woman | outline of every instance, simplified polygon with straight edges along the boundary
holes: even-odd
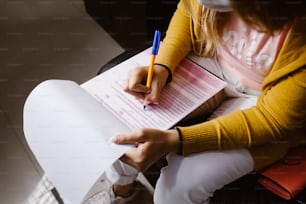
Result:
[[[261,1],[199,0],[181,0],[169,26],[166,36],[161,46],[155,66],[151,92],[147,95],[148,90],[141,82],[145,79],[148,67],[137,68],[130,73],[125,90],[129,93],[143,100],[148,104],[158,102],[160,92],[175,72],[176,65],[191,51],[200,56],[208,58],[214,62],[215,73],[229,83],[227,89],[228,99],[223,102],[206,122],[185,127],[179,127],[165,131],[153,129],[142,129],[126,134],[117,136],[113,141],[118,144],[139,144],[134,148],[128,151],[114,167],[112,173],[113,191],[117,195],[125,197],[132,194],[134,185],[133,181],[137,172],[134,168],[142,172],[163,156],[167,154],[168,165],[161,170],[161,174],[156,186],[154,197],[154,203],[184,204],[193,203],[208,203],[214,192],[229,183],[251,172],[259,170],[273,163],[283,157],[289,148],[305,142],[306,98],[306,44],[305,1],[293,2],[282,0]],[[126,182],[116,182],[122,179],[121,175],[125,175]]]

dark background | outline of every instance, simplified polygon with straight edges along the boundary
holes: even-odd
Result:
[[[163,36],[168,26],[170,20],[176,8],[178,0],[103,0],[84,0],[86,9],[89,15],[111,35],[125,50],[135,49],[142,46],[142,45],[152,41],[155,29],[161,30]]]

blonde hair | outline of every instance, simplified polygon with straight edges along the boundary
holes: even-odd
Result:
[[[197,33],[200,35],[196,40],[194,50],[195,53],[199,55],[204,56],[210,57],[215,55],[217,42],[218,42],[221,35],[222,29],[223,24],[224,26],[224,15],[211,9],[201,6],[198,8],[201,10],[196,13],[194,13],[194,9],[191,8],[190,0],[182,0],[185,7],[187,11],[192,19],[192,23],[194,24],[198,24],[200,27],[202,32]],[[200,16],[199,14],[200,11]]]
[[[249,26],[261,32],[265,32],[272,35],[277,31],[284,29],[288,25],[293,24],[298,19],[305,17],[306,7],[306,0],[291,3],[286,0],[255,1],[251,0],[247,0],[235,1],[231,0],[231,4],[235,13],[239,15],[242,20]],[[201,29],[201,32],[195,30],[192,37],[195,45],[194,45],[193,49],[196,54],[203,56],[208,56],[210,57],[216,54],[216,46],[222,34],[223,28],[230,12],[218,12],[200,5],[201,4],[190,4],[191,0],[182,0],[185,7],[192,20],[192,24],[198,24]],[[191,6],[197,6],[199,10],[194,9],[196,8],[191,8]]]

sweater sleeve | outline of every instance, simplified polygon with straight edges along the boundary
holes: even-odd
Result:
[[[215,150],[239,148],[247,148],[273,141],[281,141],[287,136],[289,131],[295,131],[301,129],[305,129],[306,117],[306,108],[305,104],[306,98],[306,71],[305,67],[294,72],[279,80],[275,85],[271,87],[260,96],[255,106],[245,110],[240,110],[232,113],[197,125],[186,127],[179,127],[182,135],[183,143],[183,155],[210,150]]]
[[[190,34],[191,24],[190,26],[191,20],[190,15],[187,11],[182,1],[178,3],[177,9],[174,14],[171,20],[164,39],[160,47],[159,53],[157,57],[155,62],[167,66],[171,70],[172,75],[178,63],[190,52],[191,48],[191,38]]]

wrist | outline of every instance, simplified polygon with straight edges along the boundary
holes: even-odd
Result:
[[[171,82],[172,78],[172,73],[169,67],[163,64],[157,63],[155,63],[154,66],[161,68],[162,71],[165,72],[165,76],[167,76],[167,80],[166,81],[167,83]]]
[[[178,147],[177,154],[182,155],[183,153],[183,139],[181,131],[178,127],[173,128],[176,130],[178,135],[179,141]]]
[[[175,129],[177,128],[173,129],[167,130],[168,136],[169,148],[169,152],[173,152],[178,154],[182,154],[182,146],[181,135],[179,131],[179,129]]]

